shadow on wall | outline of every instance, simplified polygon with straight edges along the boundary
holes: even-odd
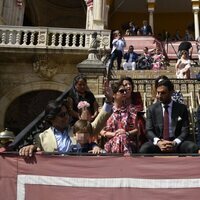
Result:
[[[37,91],[29,92],[17,98],[11,103],[6,112],[5,116],[4,127],[7,128],[15,133],[15,135],[16,135],[33,120],[43,111],[46,105],[49,100],[56,99],[61,93],[61,92],[49,90],[39,90],[41,91]]]

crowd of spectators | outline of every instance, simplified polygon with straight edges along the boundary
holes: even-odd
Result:
[[[120,54],[120,58],[116,58],[121,60],[120,61],[119,63],[117,59],[117,69],[130,70],[155,70],[166,69],[167,62],[166,61],[165,57],[159,48],[153,49],[149,51],[148,47],[144,47],[143,52],[142,54],[139,54],[134,51],[134,47],[135,46],[131,45],[128,47],[128,51],[121,57],[121,52]],[[114,55],[113,57],[111,53],[111,64],[110,68],[113,69]],[[124,62],[122,64],[122,69],[120,64],[122,61],[123,58],[124,60]]]
[[[134,51],[134,45],[130,44],[127,48],[126,43],[126,37],[124,38],[119,30],[115,30],[113,34],[112,47],[110,58],[110,65],[107,66],[111,69],[114,69],[114,66],[117,65],[117,70],[154,70],[154,71],[166,69],[169,64],[169,59],[167,55],[166,50],[161,47],[162,46],[156,45],[157,47],[153,49],[149,49],[148,45],[143,47],[143,53],[138,53]],[[177,57],[177,62],[175,66],[175,71],[174,75],[179,79],[189,79],[193,76],[190,69],[192,64],[197,64],[197,62],[193,60],[192,55],[193,50],[193,46],[190,41],[194,40],[194,36],[189,29],[186,29],[183,38],[180,34],[178,29],[175,33],[176,34],[172,35],[167,31],[163,31],[165,34],[158,34],[157,38],[161,41],[165,40],[166,44],[170,43],[173,48],[175,53]],[[143,24],[140,28],[132,21],[129,22],[127,26],[123,27],[126,36],[135,36],[140,35],[145,36],[149,36],[153,35],[152,29],[150,25],[148,24],[147,20],[143,20]],[[170,41],[181,41],[180,45],[178,46],[178,50],[176,51]],[[198,37],[196,41],[196,46],[198,54],[200,61],[200,52],[199,43],[200,39]],[[184,57],[184,52],[187,51],[187,57]],[[115,59],[117,60],[117,64],[114,64]]]
[[[97,116],[93,117],[94,104],[90,103],[88,98],[77,100],[77,109],[78,117],[74,121],[74,117],[71,113],[68,105],[68,101],[50,101],[45,110],[46,120],[50,123],[50,127],[35,136],[33,144],[25,146],[18,151],[21,156],[32,156],[34,151],[39,151],[65,153],[91,153],[95,154],[106,153],[118,153],[124,155],[129,155],[133,153],[142,153],[146,154],[151,153],[198,153],[198,146],[187,139],[189,132],[189,121],[187,107],[184,103],[172,98],[176,92],[173,83],[165,76],[159,76],[155,82],[155,92],[156,90],[155,100],[148,109],[145,118],[143,110],[143,102],[139,92],[134,92],[134,83],[130,77],[125,77],[111,84],[106,80],[104,91],[106,98],[103,106]],[[166,118],[165,112],[168,113],[167,117],[168,121],[167,126],[165,122]],[[70,124],[72,118],[74,123]],[[86,84],[87,89],[89,90]]]
[[[19,150],[19,154],[23,156],[32,156],[34,151],[56,152],[63,153],[91,153],[95,154],[106,153],[119,153],[123,154],[142,153],[146,154],[151,153],[194,153],[198,152],[198,146],[194,143],[187,140],[189,133],[189,122],[187,108],[181,100],[181,93],[174,90],[173,84],[166,75],[158,77],[155,81],[155,94],[153,97],[152,105],[147,109],[146,118],[144,117],[143,106],[143,102],[139,92],[134,92],[134,83],[130,77],[122,78],[111,85],[106,81],[104,91],[106,99],[102,108],[100,109],[94,95],[88,87],[86,77],[80,74],[74,78],[71,88],[67,94],[65,101],[50,101],[46,107],[45,112],[45,119],[50,125],[47,129],[34,136],[33,144],[24,147]],[[145,46],[142,54],[135,53],[133,44],[128,47],[128,51],[124,53],[126,42],[119,30],[113,31],[112,49],[110,59],[110,69],[114,69],[114,62],[117,58],[117,69],[121,70],[121,64],[124,70],[155,70],[166,69],[166,59],[161,49],[157,48],[149,50],[149,48]],[[189,40],[194,40],[192,34],[186,30],[183,42],[179,45],[176,66],[175,64],[176,77],[179,79],[190,79],[190,73],[192,52],[193,48]],[[153,34],[151,26],[144,19],[142,27],[138,27],[131,21],[126,30],[125,35],[133,36],[138,35],[148,36]],[[175,36],[176,40],[180,40],[181,37],[177,29]],[[165,31],[165,39],[169,40],[170,34]],[[198,37],[197,42],[198,48],[200,39]],[[165,124],[165,117],[169,120]]]

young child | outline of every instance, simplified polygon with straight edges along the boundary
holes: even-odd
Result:
[[[71,151],[73,152],[86,153],[90,153],[97,154],[102,153],[102,151],[100,147],[94,142],[90,142],[91,140],[92,131],[92,127],[90,122],[86,120],[80,119],[74,124],[73,129],[74,136],[77,142],[77,145],[73,145]]]
[[[90,104],[86,101],[80,101],[78,104],[77,108],[78,108],[79,119],[86,120],[90,122],[94,121],[93,120],[92,112],[91,109]],[[97,142],[98,140],[98,136],[96,135],[91,135],[90,137],[90,141]]]

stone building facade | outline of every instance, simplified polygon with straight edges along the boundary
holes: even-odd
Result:
[[[98,56],[101,57],[104,52],[110,49],[111,31],[115,29],[121,29],[122,25],[133,19],[139,24],[144,19],[148,19],[154,30],[154,32],[159,31],[163,28],[159,22],[158,18],[166,19],[167,12],[157,0],[131,0],[127,1],[121,0],[58,0],[0,0],[0,70],[0,108],[1,112],[0,119],[0,131],[7,127],[14,130],[16,134],[20,131],[43,110],[49,99],[54,99],[65,90],[70,88],[73,78],[78,72],[77,65],[87,58],[89,47],[93,31],[97,31],[100,41],[100,50]],[[186,20],[188,24],[190,21],[194,22],[194,30],[195,38],[199,33],[199,18],[198,14],[199,10],[199,0],[176,0],[180,8],[178,11],[178,16],[187,16]],[[88,75],[88,85],[95,94],[101,94],[103,77],[98,74],[93,73]],[[173,0],[161,0],[171,6],[169,16],[174,16],[177,12],[178,6],[172,7]],[[169,24],[165,24],[165,27],[169,27]],[[180,24],[184,24],[181,20]],[[179,2],[184,1],[184,3]]]

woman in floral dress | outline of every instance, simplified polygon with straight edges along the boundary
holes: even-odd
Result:
[[[135,151],[135,143],[134,139],[138,132],[138,131],[136,127],[136,119],[137,111],[131,106],[126,104],[127,93],[127,89],[123,85],[118,82],[112,85],[114,102],[113,108],[113,112],[109,119],[108,118],[107,123],[103,130],[99,133],[107,139],[105,143],[104,148],[107,153],[120,153],[129,154]]]

